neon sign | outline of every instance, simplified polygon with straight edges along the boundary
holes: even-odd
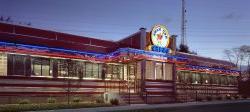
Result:
[[[154,46],[155,45],[161,47],[167,47],[169,43],[169,36],[170,38],[168,31],[166,27],[162,25],[155,25],[152,30],[151,35],[151,40]]]
[[[169,49],[165,47],[161,47],[154,45],[152,46],[151,47],[152,52],[153,51],[165,53],[169,53]]]
[[[168,48],[167,47],[169,43],[169,40],[170,36],[167,29],[164,25],[155,25],[152,30],[151,33],[151,41],[153,45],[152,45],[150,50],[158,52],[167,53],[169,53],[170,49]]]

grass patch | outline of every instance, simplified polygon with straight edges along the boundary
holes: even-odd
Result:
[[[12,112],[29,111],[46,110],[65,109],[69,109],[80,108],[84,108],[97,107],[112,106],[109,104],[104,104],[88,103],[82,103],[78,102],[80,103],[70,103],[69,105],[66,103],[52,103],[36,104],[12,104],[0,105],[0,112]]]

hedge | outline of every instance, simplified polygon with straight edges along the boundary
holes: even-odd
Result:
[[[12,104],[0,105],[0,112],[12,112],[29,111],[46,110],[63,109],[69,109],[80,108],[84,108],[97,107],[112,106],[109,104],[104,104],[88,103],[69,103],[71,104],[63,103],[45,103],[43,104]]]

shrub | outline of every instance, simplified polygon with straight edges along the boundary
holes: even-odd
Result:
[[[230,95],[226,95],[226,99],[229,100],[231,100],[232,99]]]
[[[69,104],[65,103],[56,103],[52,104],[51,102],[51,104],[47,103],[42,103],[44,104],[27,104],[23,105],[15,104],[10,104],[0,105],[0,112],[15,112],[32,111],[45,110],[49,111],[47,110],[65,109],[81,108],[96,107],[111,106],[110,104],[101,104],[85,103],[73,103]]]
[[[20,104],[29,104],[31,102],[27,99],[23,99],[18,102]]]
[[[235,95],[234,97],[236,100],[239,99],[240,96],[239,95]]]
[[[247,99],[247,96],[245,95],[243,95],[242,98]]]
[[[55,103],[56,101],[56,99],[54,98],[48,98],[47,101],[49,103]]]
[[[203,99],[203,97],[199,96],[197,97],[197,101],[202,101]]]
[[[101,104],[99,103],[104,103],[104,99],[100,97],[96,98],[96,103]]]
[[[117,99],[111,99],[110,102],[112,105],[119,105],[119,100]]]
[[[81,98],[79,97],[74,97],[73,100],[74,103],[79,103],[81,100]]]
[[[207,101],[212,101],[212,97],[210,96],[208,96],[206,97]]]
[[[222,100],[222,96],[218,96],[217,95],[216,100]]]

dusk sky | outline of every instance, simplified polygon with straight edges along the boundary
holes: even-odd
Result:
[[[178,43],[180,42],[181,26],[181,0],[0,0],[0,16],[9,17],[16,23],[21,22],[26,23],[30,22],[32,27],[68,33],[84,36],[86,36],[108,40],[119,40],[138,31],[140,27],[145,27],[149,32],[154,24],[163,24],[167,26],[171,35],[178,35]],[[186,0],[187,16],[187,42],[191,50],[195,51],[200,55],[220,59],[225,59],[223,55],[223,50],[244,45],[250,45],[250,0]]]

